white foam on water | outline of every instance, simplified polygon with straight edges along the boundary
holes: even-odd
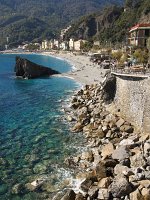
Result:
[[[72,189],[73,189],[75,193],[80,193],[78,192],[83,193],[83,192],[80,188],[81,183],[86,179],[84,178],[82,179],[72,179],[71,181]]]

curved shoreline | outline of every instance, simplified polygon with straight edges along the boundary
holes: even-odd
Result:
[[[107,70],[105,69],[100,68],[100,66],[90,61],[90,57],[85,55],[76,55],[71,52],[64,52],[62,51],[57,53],[55,52],[40,52],[36,53],[28,52],[2,52],[5,54],[33,54],[38,55],[49,56],[57,59],[66,61],[71,66],[71,70],[65,73],[62,73],[62,76],[65,77],[71,78],[73,79],[82,85],[89,85],[95,83],[102,82],[104,78],[104,75]]]
[[[70,64],[72,68],[72,70],[66,73],[62,73],[62,77],[63,76],[74,79],[76,81],[83,85],[89,85],[95,83],[93,82],[99,83],[97,82],[102,82],[104,77],[103,77],[105,73],[107,70],[100,68],[101,67],[97,64],[93,63],[90,61],[90,57],[85,55],[74,55],[74,54],[69,52],[65,53],[64,52],[54,53],[56,54],[49,52],[44,52],[40,54],[42,55],[51,56],[57,58],[55,59],[60,59],[64,60]]]

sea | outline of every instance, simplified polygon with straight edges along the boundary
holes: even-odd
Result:
[[[48,199],[52,193],[62,190],[71,179],[73,175],[71,170],[68,169],[64,163],[67,157],[77,153],[81,146],[82,136],[78,134],[71,133],[70,126],[65,119],[64,107],[69,105],[69,99],[74,92],[76,90],[82,86],[71,79],[63,77],[49,77],[26,80],[16,78],[14,71],[16,54],[0,54],[0,200],[21,200]],[[72,70],[72,66],[67,61],[48,56],[33,54],[23,54],[18,56],[20,56],[38,64],[57,70],[62,73]],[[33,192],[27,190],[25,186],[39,178],[46,181],[41,189]]]

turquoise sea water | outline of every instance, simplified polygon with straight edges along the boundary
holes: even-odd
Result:
[[[43,199],[58,187],[60,181],[69,176],[63,167],[63,162],[66,157],[76,151],[76,146],[78,142],[77,137],[70,133],[68,125],[64,122],[64,114],[61,110],[62,108],[62,104],[72,93],[79,85],[71,79],[54,77],[48,78],[41,78],[30,80],[26,80],[16,79],[14,75],[15,55],[0,55],[0,199],[4,200],[7,199]],[[25,192],[21,195],[12,194],[12,189],[15,184],[22,183],[23,185],[43,176],[49,177],[49,181],[43,197],[43,191],[39,192]],[[22,57],[26,57],[32,61],[42,65],[51,67],[61,72],[67,72],[71,66],[65,61],[46,56],[38,55],[22,55]]]

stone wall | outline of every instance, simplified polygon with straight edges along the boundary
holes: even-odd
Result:
[[[150,78],[131,77],[121,76],[116,76],[116,88],[115,103],[120,110],[122,115],[128,120],[136,126],[139,130],[143,132],[148,133],[150,132]]]

